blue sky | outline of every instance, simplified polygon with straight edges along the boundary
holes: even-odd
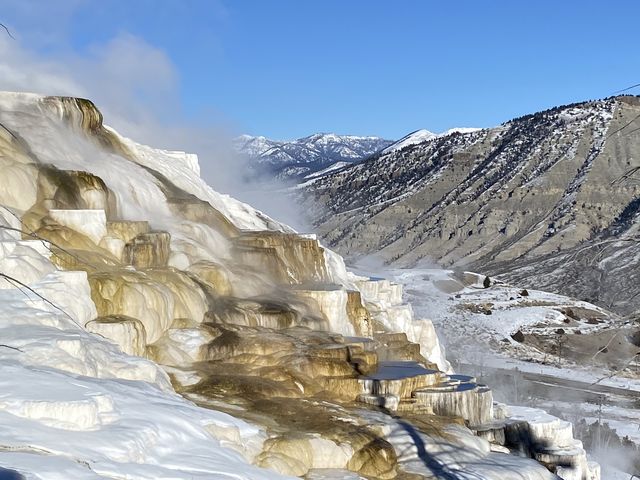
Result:
[[[115,38],[137,39],[164,65],[157,74],[172,78],[163,83],[150,67],[113,65],[123,70],[112,81],[124,82],[130,90],[121,102],[143,101],[154,105],[165,96],[171,96],[171,108],[156,109],[153,114],[169,117],[177,112],[188,119],[213,118],[235,130],[284,140],[322,131],[396,138],[421,127],[437,132],[456,126],[493,126],[510,118],[560,104],[605,96],[640,81],[640,54],[637,21],[640,16],[640,2],[634,1],[400,1],[353,0],[331,1],[238,0],[230,1],[71,0],[47,1],[28,0],[0,1],[2,21],[11,28],[22,48],[41,63],[90,57]],[[98,80],[81,82],[85,91],[100,98]],[[145,84],[162,83],[146,90]],[[117,104],[117,94],[107,100]]]

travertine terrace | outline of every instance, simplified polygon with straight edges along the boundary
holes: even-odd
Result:
[[[100,112],[87,100],[19,94],[0,95],[0,146],[3,182],[1,193],[3,294],[13,295],[5,310],[6,338],[19,343],[0,352],[12,369],[0,406],[13,427],[0,436],[0,464],[30,473],[27,459],[5,451],[73,458],[74,467],[112,475],[119,462],[140,463],[140,478],[154,478],[154,468],[180,470],[181,477],[233,477],[235,464],[254,463],[242,478],[277,478],[288,475],[316,477],[331,469],[372,478],[439,474],[430,459],[447,464],[461,476],[473,471],[485,478],[500,478],[504,468],[530,479],[553,478],[553,471],[568,479],[597,479],[597,468],[586,461],[565,425],[537,431],[538,422],[523,415],[496,414],[489,388],[452,372],[430,321],[415,318],[410,306],[402,303],[402,287],[385,280],[360,277],[347,271],[341,258],[321,245],[314,236],[298,234],[247,205],[213,191],[200,178],[196,158],[185,154],[156,150],[136,144],[103,125]],[[98,441],[94,451],[81,436],[109,431],[113,422],[135,421],[128,399],[147,397],[163,425],[157,433],[149,422],[118,441],[137,446],[133,457]],[[47,400],[28,390],[11,391],[11,378],[34,375],[33,366],[45,366],[64,379],[56,384],[56,396]],[[41,333],[39,348],[15,333],[21,321]],[[33,315],[20,295],[27,285],[40,295]],[[400,446],[407,439],[395,427],[410,431],[416,455],[408,459]],[[82,433],[70,437],[66,445],[56,443],[56,429]],[[493,432],[489,440],[474,435],[471,429]],[[181,448],[205,444],[190,457]],[[178,413],[174,424],[171,409],[157,406],[171,403]],[[525,453],[527,458],[508,454],[510,448]],[[537,448],[541,437],[547,442],[544,450]]]

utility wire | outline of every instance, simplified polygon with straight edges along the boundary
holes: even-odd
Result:
[[[30,230],[30,229],[26,231],[18,228],[4,225],[0,225],[0,229],[14,231],[41,241],[55,257],[62,258],[46,244],[52,245],[80,263],[97,270],[97,266],[84,260],[80,257],[54,242],[41,236],[34,231]],[[23,226],[25,225],[18,216],[6,207],[2,206],[4,208],[18,219]],[[117,262],[111,261],[112,265],[117,265]]]
[[[79,323],[67,312],[45,297],[26,284],[9,275],[0,272],[0,276],[18,288],[25,296],[30,297],[21,289],[23,288],[27,290],[35,295],[46,303],[62,313],[70,319],[74,324],[83,329]]]
[[[15,39],[9,30],[4,24],[0,23],[0,27],[3,28],[11,39],[15,40]]]
[[[617,91],[613,93],[614,95],[625,92],[638,87],[640,86],[640,83],[636,84],[618,91]]]
[[[619,128],[607,136],[605,140],[609,139],[611,137],[627,127],[640,118],[640,114],[639,114],[636,116],[626,124],[623,126]]]

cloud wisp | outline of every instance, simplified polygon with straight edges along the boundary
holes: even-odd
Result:
[[[203,177],[216,189],[253,204],[275,218],[299,229],[307,229],[302,216],[285,194],[277,192],[284,186],[269,184],[268,188],[260,182],[247,180],[247,160],[233,152],[232,140],[238,131],[217,112],[194,118],[185,113],[182,107],[179,71],[165,51],[129,33],[120,33],[104,43],[93,45],[82,53],[68,49],[55,53],[28,47],[19,40],[0,36],[0,90],[33,92],[48,95],[76,96],[92,99],[103,113],[106,123],[132,139],[156,147],[198,153]]]

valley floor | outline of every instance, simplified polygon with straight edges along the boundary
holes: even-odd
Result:
[[[411,303],[418,317],[432,320],[446,346],[446,354],[456,371],[475,376],[492,387],[496,399],[507,403],[540,407],[574,423],[574,430],[582,419],[589,425],[600,422],[614,430],[619,438],[627,437],[640,457],[640,377],[635,357],[626,350],[627,345],[617,333],[630,327],[625,321],[586,303],[558,295],[535,291],[524,292],[518,288],[492,280],[488,289],[483,286],[484,277],[437,269],[395,269],[385,274],[405,286],[406,300]],[[597,460],[602,463],[603,479],[629,478],[636,470],[632,463],[639,458],[617,458],[614,451],[601,450]],[[565,352],[554,350],[558,336],[566,343]],[[565,336],[579,338],[579,348],[565,340]],[[606,360],[598,358],[603,351],[604,343],[608,346]],[[578,348],[589,349],[582,357]],[[578,365],[584,357],[590,360]],[[563,329],[562,338],[556,333]]]

